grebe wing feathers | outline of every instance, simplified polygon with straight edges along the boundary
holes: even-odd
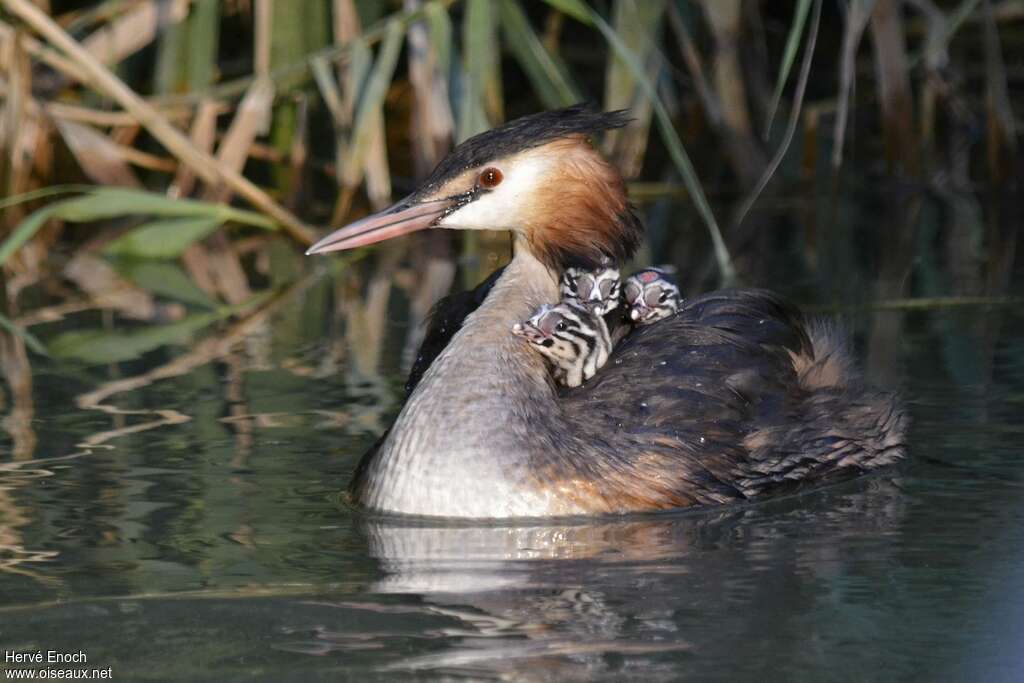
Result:
[[[904,416],[890,395],[868,391],[850,376],[832,386],[805,386],[798,368],[812,365],[820,340],[810,337],[802,315],[777,295],[763,290],[725,290],[689,299],[675,316],[632,332],[615,350],[606,366],[582,387],[561,390],[560,418],[573,429],[552,429],[563,441],[551,444],[554,457],[540,456],[535,468],[563,492],[572,484],[580,489],[580,504],[588,499],[596,512],[642,507],[667,508],[730,502],[791,490],[805,482],[818,483],[852,476],[903,457]]]

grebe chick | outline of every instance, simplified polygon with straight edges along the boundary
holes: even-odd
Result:
[[[528,320],[514,325],[512,329],[513,334],[524,337],[536,350],[550,361],[553,371],[553,376],[558,383],[570,387],[580,386],[584,380],[589,379],[607,362],[612,345],[607,327],[601,316],[571,301],[563,301],[556,305],[542,304]]]
[[[628,278],[623,288],[629,319],[636,325],[649,325],[676,314],[679,310],[682,299],[678,287],[664,268],[647,268],[635,273]]]
[[[594,271],[576,267],[566,268],[560,280],[559,289],[563,300],[573,300],[599,316],[604,316],[618,307],[621,297],[620,271],[608,260]]]

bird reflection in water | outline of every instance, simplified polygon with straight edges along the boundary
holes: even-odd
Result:
[[[892,473],[794,497],[737,509],[615,518],[562,520],[548,524],[471,525],[387,517],[361,517],[357,523],[367,539],[369,554],[379,562],[382,576],[367,588],[365,600],[318,603],[338,608],[340,621],[353,610],[435,617],[441,622],[427,639],[436,640],[438,649],[380,663],[384,671],[445,671],[498,677],[530,671],[528,678],[540,680],[582,680],[601,675],[621,676],[635,667],[656,680],[678,674],[678,656],[712,654],[726,645],[716,634],[771,632],[781,627],[786,614],[833,613],[842,596],[821,586],[842,584],[844,580],[871,580],[874,569],[856,565],[847,551],[900,532],[906,502]],[[369,645],[363,632],[346,633],[340,622],[314,631],[310,640],[295,639],[296,628],[280,648],[316,654],[365,649]],[[373,636],[376,642],[403,636],[398,623],[394,632],[380,631]],[[871,567],[884,567],[886,549]],[[793,602],[809,603],[797,611]]]

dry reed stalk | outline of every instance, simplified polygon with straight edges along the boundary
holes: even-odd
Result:
[[[268,79],[258,79],[253,84],[242,101],[218,149],[216,158],[221,165],[236,172],[241,172],[249,155],[249,149],[258,135],[265,134],[269,125],[271,108],[274,100],[272,82]],[[229,303],[237,305],[251,297],[252,293],[240,262],[222,231],[210,236],[201,257],[197,250],[191,250],[188,267],[191,272],[198,267],[206,267],[208,276],[204,281],[207,285],[212,284],[215,290]],[[202,196],[209,201],[224,201],[230,194],[230,189],[221,185],[209,185]]]
[[[295,115],[296,119],[295,128],[288,154],[289,169],[287,186],[284,203],[287,207],[296,207],[301,197],[304,171],[308,158],[309,116],[309,105],[307,96],[299,93],[296,97]]]
[[[948,92],[949,86],[942,74],[942,69],[948,62],[948,23],[945,16],[931,0],[907,0],[908,5],[913,7],[924,16],[925,25],[924,32],[925,36],[923,49],[925,69],[925,77],[920,87],[919,101],[920,105],[919,123],[925,166],[929,166],[928,159],[932,154],[935,138],[935,124],[938,99]]]
[[[899,168],[915,176],[919,169],[918,152],[913,124],[913,105],[910,85],[909,66],[905,48],[903,22],[900,12],[902,4],[897,0],[877,0],[870,18],[875,56],[875,66],[883,124],[886,157],[891,167]]]
[[[690,74],[704,110],[704,114],[715,129],[722,126],[722,111],[721,105],[715,93],[708,82],[704,70],[703,60],[687,27],[677,4],[673,3],[669,7],[668,14],[671,26],[678,39],[678,44],[682,58]]]
[[[742,31],[742,0],[705,0],[702,6],[715,39],[715,58],[713,62],[713,82],[721,107],[724,124],[723,136],[731,165],[743,188],[753,187],[763,173],[767,163],[750,119],[744,73],[740,58],[739,47]]]
[[[140,130],[137,121],[129,115],[121,112],[106,112],[63,103],[51,102],[42,102],[30,97],[23,98],[27,117],[40,121],[47,120],[57,123],[65,121],[90,127],[112,127],[110,140],[128,162],[137,166],[157,171],[172,172],[180,166],[170,159],[140,151],[129,145]],[[0,79],[0,96],[6,100],[10,89],[8,83]],[[189,110],[182,109],[177,112],[175,119],[192,115]],[[36,167],[40,167],[39,154],[30,155]],[[48,177],[48,174],[40,173],[40,177]]]
[[[438,54],[428,35],[427,27],[423,21],[417,21],[409,24],[407,46],[409,79],[413,89],[413,109],[411,139],[416,174],[417,178],[424,178],[448,151],[454,132],[454,119],[449,101],[449,92],[446,74],[441,71]],[[404,7],[408,12],[420,8],[420,0],[405,0]]]
[[[190,141],[200,150],[207,152],[213,148],[216,132],[217,117],[223,108],[219,103],[207,100],[200,103],[193,120],[190,132]],[[192,192],[195,182],[195,175],[191,168],[185,165],[180,165],[174,178],[167,191],[167,196],[176,198],[188,196]]]
[[[552,8],[545,17],[542,42],[546,50],[552,54],[558,54],[560,40],[566,17],[565,13],[554,8]]]
[[[254,72],[257,77],[266,77],[270,74],[271,54],[271,29],[273,9],[271,4],[274,0],[255,0],[254,13],[254,34],[255,34],[253,55],[254,63]]]
[[[18,336],[0,331],[0,366],[7,384],[11,401],[10,411],[2,420],[3,429],[11,436],[11,459],[16,462],[30,461],[34,452],[37,440],[33,427],[34,410],[32,372],[24,340]]]
[[[224,168],[240,174],[244,167],[250,147],[257,137],[266,133],[269,126],[271,108],[274,98],[273,84],[268,78],[255,81],[238,107],[225,135],[218,148],[216,156],[217,162]],[[202,196],[205,200],[223,202],[230,196],[230,188],[218,183],[211,183]]]
[[[130,167],[123,153],[125,149],[91,127],[65,120],[55,119],[54,123],[78,164],[88,177],[98,184],[141,188],[142,184]]]
[[[218,287],[211,273],[212,269],[208,251],[202,243],[197,242],[188,246],[181,255],[182,264],[193,283],[201,290],[213,299],[218,297]]]
[[[106,64],[116,64],[151,43],[157,35],[159,29],[168,24],[181,22],[188,14],[190,0],[172,0],[158,3],[154,0],[147,0],[110,22],[104,24],[82,41],[82,47],[98,60]]]
[[[48,132],[31,98],[32,77],[30,61],[19,32],[13,32],[3,41],[1,62],[8,79],[7,94],[0,116],[0,190],[12,197],[30,190],[33,161],[32,153],[38,145],[38,138]],[[4,288],[12,298],[23,287],[36,279],[46,258],[46,249],[37,239],[24,249],[14,264],[16,277]],[[0,226],[12,229],[26,213],[25,206],[14,206],[2,211]]]
[[[141,98],[64,31],[49,17],[26,0],[3,0],[3,6],[80,64],[95,89],[115,100],[171,152],[183,162],[193,168],[199,176],[209,183],[224,183],[238,194],[279,222],[286,233],[302,245],[310,245],[316,237],[311,229],[238,172],[226,167],[213,158],[197,149],[158,110]]]
[[[220,230],[208,238],[208,261],[211,277],[218,291],[225,301],[233,305],[238,305],[250,299],[253,295],[247,277],[239,259],[224,231]]]
[[[344,179],[350,150],[348,138],[352,128],[355,105],[359,84],[351,61],[345,65],[337,64],[337,73],[333,74],[327,65],[333,61],[323,58],[311,61],[311,67],[322,96],[333,119],[335,136],[335,160],[339,193],[336,199],[330,222],[333,226],[341,222],[348,213],[354,194],[354,187]],[[332,0],[332,30],[335,44],[349,48],[353,46],[361,52],[365,45],[356,42],[362,32],[361,22],[353,0]]]
[[[79,82],[86,82],[88,77],[85,71],[74,61],[65,57],[56,51],[48,47],[33,37],[22,34],[21,38],[24,47],[30,56],[60,73]],[[0,20],[0,39],[14,34],[14,28]]]
[[[163,95],[149,99],[151,105],[158,108],[190,106],[205,98],[211,98],[225,100],[236,98],[244,93],[256,78],[254,74],[213,85],[209,88],[178,95]],[[349,59],[352,44],[339,44],[335,40],[335,44],[307,54],[303,58],[272,69],[269,76],[276,83],[287,81],[291,84],[305,79],[311,71],[311,64],[318,60],[342,63]],[[423,16],[423,10],[411,13],[401,13],[365,32],[361,37],[365,46],[372,46],[381,41],[388,35],[392,21],[403,27]],[[447,9],[460,0],[434,0],[437,6],[443,9]]]
[[[837,170],[841,167],[844,150],[850,99],[855,83],[856,52],[868,23],[875,0],[852,0],[846,14],[841,52],[839,98],[833,138],[832,168]]]
[[[5,95],[4,105],[0,113],[0,187],[9,195],[14,195],[24,191],[21,187],[30,164],[20,144],[24,121],[31,115],[31,82],[30,63],[17,32],[12,32],[2,37],[0,44],[0,66],[7,77],[4,87]]]
[[[984,36],[986,71],[986,87],[987,155],[990,178],[995,182],[1000,182],[1012,173],[1013,161],[1016,152],[1017,132],[1009,97],[1007,75],[1002,56],[1000,41],[990,1],[983,0]]]
[[[391,203],[391,177],[387,155],[386,136],[383,112],[382,108],[370,114],[370,120],[368,138],[368,152],[364,167],[367,195],[374,210],[381,210]]]
[[[408,242],[390,244],[383,248],[379,264],[371,276],[365,290],[365,295],[346,296],[338,302],[345,322],[345,339],[351,354],[350,369],[359,380],[380,379],[379,371],[381,355],[386,335],[388,318],[388,305],[393,284],[393,273],[401,259],[405,257],[410,247]]]
[[[90,250],[80,249],[63,269],[62,275],[70,281],[93,302],[103,301],[102,309],[115,310],[124,317],[136,320],[152,320],[156,313],[156,305],[152,295],[119,275],[106,260],[94,254]]]
[[[181,256],[182,265],[195,285],[214,300],[218,295],[218,286],[211,273],[212,269],[208,248],[202,242],[194,242],[187,247]],[[221,108],[220,102],[204,101],[200,106],[192,125],[190,136],[196,147],[206,153],[210,153],[215,142],[217,117]],[[188,166],[182,165],[168,190],[168,196],[178,197],[190,194],[195,183],[195,176]]]
[[[52,117],[100,127],[106,127],[130,125],[137,125],[137,119],[126,112],[105,111],[62,102],[37,103]],[[166,109],[162,112],[169,121],[176,122],[185,122],[193,115],[192,107],[179,107],[174,109]]]
[[[351,106],[351,135],[339,159],[339,175],[341,190],[332,219],[339,220],[346,214],[358,185],[365,177],[367,194],[374,208],[381,209],[390,202],[391,188],[386,146],[383,112],[385,98],[392,81],[405,33],[401,22],[388,21],[387,35],[370,68],[371,55],[362,37],[355,40],[354,54],[360,54],[361,67],[357,70],[354,63],[345,73],[343,103],[347,117]],[[361,81],[365,75],[365,85],[361,87]]]
[[[641,171],[648,141],[652,114],[652,102],[646,96],[628,66],[619,58],[608,60],[605,81],[605,99],[604,106],[606,110],[629,109],[632,119],[626,127],[605,132],[604,149],[627,178],[636,177]],[[621,1],[615,3],[614,28],[626,45],[646,67],[647,77],[651,82],[656,82],[663,65],[663,59],[650,37],[658,34],[664,16],[665,2],[658,0],[638,4]]]
[[[37,178],[51,178],[53,174],[54,151],[51,142],[54,133],[51,121],[45,117],[34,117],[37,131],[34,136],[35,144],[28,153],[32,161],[33,170]]]

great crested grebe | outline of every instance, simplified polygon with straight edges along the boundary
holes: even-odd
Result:
[[[649,325],[676,314],[681,306],[681,296],[677,286],[664,268],[647,268],[632,274],[625,282],[623,289],[629,319],[637,325]]]
[[[525,338],[534,348],[551,362],[554,380],[567,387],[576,387],[592,377],[607,361],[613,346],[603,316],[581,305],[574,299],[565,299],[555,305],[543,304],[529,319],[513,326],[512,333]]]
[[[509,330],[543,304],[559,301],[559,274],[572,265],[596,269],[606,257],[622,264],[638,246],[642,230],[628,203],[622,178],[587,141],[589,135],[627,123],[625,113],[595,113],[578,106],[524,117],[465,141],[443,160],[419,189],[390,208],[332,233],[309,249],[309,254],[355,248],[427,228],[510,230],[514,236],[514,257],[426,370],[385,437],[361,461],[349,490],[355,503],[386,512],[471,518],[529,517],[646,511],[746,501],[848,477],[897,461],[904,455],[905,414],[893,396],[868,390],[851,370],[847,353],[829,328],[808,325],[799,311],[774,294],[760,290],[721,291],[688,299],[676,315],[632,332],[615,350],[609,363],[581,388],[557,390],[542,356]]]

